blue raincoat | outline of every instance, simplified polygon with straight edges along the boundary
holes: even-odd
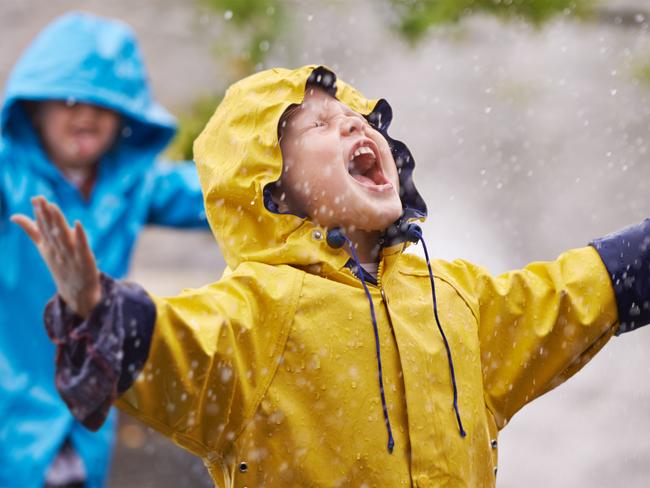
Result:
[[[207,227],[198,179],[193,164],[156,164],[155,158],[175,133],[174,118],[152,98],[143,61],[132,31],[122,23],[80,13],[70,13],[56,20],[35,39],[17,63],[8,80],[1,114],[0,175],[0,382],[0,487],[42,488],[45,473],[65,439],[69,438],[84,463],[89,487],[103,486],[106,478],[113,440],[114,416],[98,433],[91,433],[76,422],[57,392],[54,383],[54,347],[48,339],[42,325],[42,312],[47,301],[55,292],[55,287],[42,260],[22,230],[8,221],[14,213],[32,214],[30,196],[42,195],[59,205],[69,221],[79,220],[84,225],[100,268],[108,274],[119,277],[125,275],[137,235],[145,224],[191,227]],[[73,100],[107,107],[122,114],[123,128],[117,142],[100,161],[96,183],[89,200],[66,180],[45,154],[21,102],[48,99]]]

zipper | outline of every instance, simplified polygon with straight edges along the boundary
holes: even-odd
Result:
[[[384,259],[381,259],[378,267],[377,276],[377,281],[380,292],[381,297],[387,317],[389,325],[395,341],[396,339],[393,325],[392,320],[388,306],[388,302],[383,286],[381,278],[382,278],[382,274],[384,265]]]
[[[387,316],[388,322],[392,332],[395,339],[396,341],[395,334],[393,324],[390,312],[388,306],[388,301],[385,294],[383,287],[380,287],[380,292],[385,311]]]
[[[381,290],[382,288],[382,284],[381,279],[383,271],[384,263],[384,259],[382,258],[379,263],[377,270],[377,285]],[[382,292],[382,299],[383,297],[383,290]]]

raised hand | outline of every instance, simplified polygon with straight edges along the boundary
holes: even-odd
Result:
[[[24,215],[12,215],[11,220],[22,228],[34,243],[47,265],[56,284],[58,293],[72,311],[82,318],[86,319],[90,312],[101,299],[101,289],[98,270],[94,256],[88,244],[84,230],[80,223],[76,221],[73,228],[69,227],[60,209],[55,204],[49,203],[43,196],[32,198],[32,203],[36,217],[35,221]]]

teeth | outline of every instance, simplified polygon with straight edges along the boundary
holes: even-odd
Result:
[[[353,154],[353,158],[361,155],[368,154],[373,154],[372,150],[368,147],[359,147]]]

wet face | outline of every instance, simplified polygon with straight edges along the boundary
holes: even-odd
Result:
[[[276,198],[289,211],[307,216],[318,224],[331,228],[339,226],[350,230],[383,231],[398,219],[402,211],[399,195],[399,180],[396,166],[387,142],[381,134],[371,127],[365,118],[320,89],[308,88],[303,103],[292,111],[282,124],[280,141],[283,159],[283,172]]]
[[[34,114],[34,123],[48,156],[62,169],[81,169],[94,165],[110,147],[116,138],[120,125],[120,116],[115,112],[105,108],[83,103],[70,104],[63,101],[48,100],[37,104]]]

